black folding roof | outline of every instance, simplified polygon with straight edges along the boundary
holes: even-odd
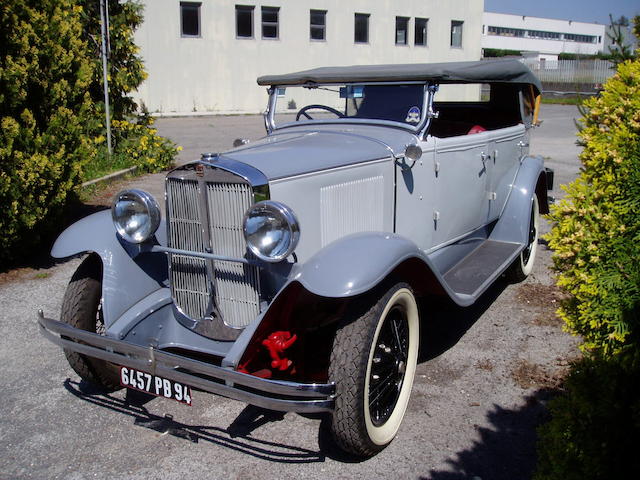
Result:
[[[533,85],[539,94],[542,90],[540,82],[527,66],[517,60],[489,60],[487,61],[452,62],[418,64],[359,65],[336,67],[324,67],[282,75],[268,75],[259,77],[256,82],[260,85],[294,85],[340,83],[396,82],[409,81],[432,81],[438,83],[504,83],[527,84]]]

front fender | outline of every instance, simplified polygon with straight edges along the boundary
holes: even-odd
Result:
[[[294,272],[292,279],[298,281],[310,292],[320,296],[337,298],[353,296],[369,291],[404,261],[414,257],[423,261],[429,269],[435,272],[429,260],[413,242],[396,234],[377,232],[364,232],[343,237],[331,243],[318,252]]]
[[[109,210],[105,210],[91,215],[73,224],[60,234],[52,247],[51,255],[56,258],[63,258],[83,253],[93,252],[101,258],[103,267],[102,292],[104,324],[109,327],[125,312],[140,300],[159,289],[168,286],[168,263],[165,253],[154,253],[142,251],[139,246],[129,244],[117,236]],[[162,221],[155,238],[160,243],[166,243],[164,223]]]

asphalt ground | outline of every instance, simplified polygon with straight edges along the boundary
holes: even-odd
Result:
[[[395,441],[377,456],[363,461],[342,455],[331,446],[321,417],[267,411],[201,392],[194,392],[192,408],[167,399],[151,399],[127,390],[105,395],[80,380],[67,364],[61,349],[41,337],[35,322],[36,311],[40,308],[54,318],[58,317],[66,285],[81,259],[74,259],[41,269],[26,268],[0,275],[0,479],[26,478],[45,479],[124,478],[128,479],[335,478],[419,478],[437,480],[478,479],[530,479],[535,463],[535,429],[546,416],[545,404],[566,371],[568,361],[576,356],[576,339],[563,332],[554,312],[559,298],[550,269],[550,252],[541,241],[534,273],[523,283],[515,286],[499,280],[473,307],[459,308],[444,300],[420,305],[427,322],[422,334],[422,350],[411,401],[403,424]],[[258,138],[264,134],[260,116],[254,116],[159,119],[157,123],[160,132],[184,147],[179,161],[197,158],[202,151],[220,151],[229,147],[235,137]],[[544,105],[542,112],[543,125],[534,131],[531,152],[542,155],[556,173],[556,186],[551,195],[562,196],[558,186],[575,178],[579,168],[573,119],[579,115],[575,107]],[[112,188],[131,186],[147,189],[162,198],[162,173],[119,183]]]

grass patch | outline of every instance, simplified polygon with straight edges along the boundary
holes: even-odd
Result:
[[[134,166],[136,163],[130,156],[116,151],[109,157],[106,147],[101,147],[98,152],[94,160],[84,168],[83,175],[83,181],[88,181],[100,178],[111,173]]]
[[[543,97],[541,102],[544,104],[550,104],[571,105],[581,105],[585,99],[582,97],[572,96],[567,96],[547,97]]]

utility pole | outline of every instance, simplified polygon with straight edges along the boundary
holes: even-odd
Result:
[[[98,0],[100,5],[101,25],[101,46],[102,54],[103,76],[104,98],[105,107],[107,147],[109,156],[112,156],[111,133],[109,97],[107,59],[109,47],[108,16],[108,0]]]

